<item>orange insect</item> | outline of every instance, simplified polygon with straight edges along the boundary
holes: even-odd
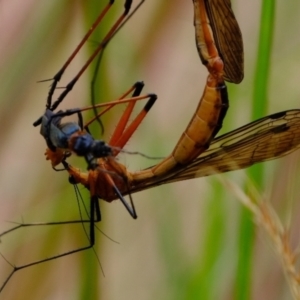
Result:
[[[66,161],[62,162],[70,174],[73,183],[80,183],[91,190],[91,198],[96,197],[109,202],[126,194],[139,190],[149,182],[153,182],[153,186],[166,176],[170,176],[177,168],[184,168],[208,148],[212,140],[220,129],[228,107],[228,100],[227,91],[224,79],[235,82],[240,82],[243,77],[243,50],[241,34],[230,5],[217,8],[210,1],[194,0],[194,21],[196,32],[196,43],[202,61],[210,73],[201,99],[195,113],[171,154],[153,167],[137,172],[130,172],[121,164],[114,159],[120,151],[113,151],[113,156],[104,157],[97,160],[96,168],[92,169],[87,173],[83,173],[70,165]],[[110,146],[122,149],[134,131],[130,126],[125,129],[132,108],[129,112],[125,111],[118,124],[112,137],[108,143]],[[234,59],[234,63],[230,62],[234,56],[225,55],[226,62],[225,67],[221,57],[225,48],[223,44],[227,36],[231,37],[238,33],[237,42],[227,47],[226,51],[232,53],[240,52],[238,60]],[[227,27],[219,28],[222,24],[214,24],[213,12],[216,19],[219,13],[217,9],[224,9],[228,10],[231,21]]]
[[[52,121],[59,117],[59,122],[63,116],[68,115],[68,112],[56,113],[51,120],[47,120],[47,126],[42,121],[42,134],[45,138],[49,147],[46,152],[47,158],[51,160],[53,167],[61,161],[70,174],[74,183],[82,183],[91,190],[91,193],[109,202],[117,196],[128,210],[132,217],[137,218],[132,202],[130,209],[122,195],[130,193],[131,187],[147,180],[168,174],[179,165],[185,165],[192,161],[208,148],[211,141],[220,129],[228,107],[228,99],[226,86],[223,77],[224,73],[223,62],[219,54],[210,24],[206,6],[203,1],[194,1],[196,37],[197,45],[202,45],[199,49],[200,55],[210,74],[202,97],[194,115],[188,126],[170,155],[155,166],[149,169],[131,174],[127,171],[125,167],[114,159],[120,151],[115,149],[122,149],[136,129],[148,111],[156,98],[154,94],[150,100],[151,105],[146,104],[142,116],[138,116],[128,127],[128,120],[137,101],[132,98],[107,145],[100,141],[96,143],[86,131],[82,132],[83,126],[77,126],[78,130],[73,135],[73,123],[70,136],[63,139],[68,141],[65,147],[56,141],[61,138],[56,132],[58,127],[52,128],[48,125],[53,125]],[[78,154],[85,155],[90,167],[89,175],[77,174],[74,170],[64,159],[70,155],[64,148],[69,149]],[[63,98],[69,89],[66,89],[55,103],[51,106],[47,105],[52,111]],[[93,151],[93,147],[87,146],[86,138],[87,134],[92,145],[96,144],[98,152]],[[235,77],[243,72],[243,62],[241,58],[238,71],[234,73]],[[89,64],[85,65],[71,83],[75,82]],[[232,31],[240,32],[236,20],[232,26]],[[237,43],[232,51],[242,51],[242,46]],[[85,147],[77,146],[77,141],[82,139]],[[57,156],[56,148],[63,151],[63,155]],[[96,161],[92,167],[91,163],[94,159],[104,157]],[[78,113],[80,110],[70,110],[70,113]],[[56,139],[49,139],[53,134]],[[63,126],[59,124],[59,131]],[[236,79],[232,76],[232,81]]]
[[[119,153],[154,103],[156,96],[152,95],[139,96],[143,86],[142,84],[136,84],[117,101],[106,104],[107,108],[104,112],[118,103],[130,101],[117,126],[108,144],[94,139],[88,132],[89,121],[85,126],[83,123],[80,109],[73,109],[62,112],[53,112],[73,87],[76,82],[94,58],[105,46],[108,41],[123,21],[129,10],[131,1],[126,0],[124,12],[106,36],[90,58],[53,104],[52,97],[57,84],[66,68],[89,36],[96,25],[103,17],[112,4],[111,0],[107,6],[100,15],[95,23],[60,71],[55,75],[48,96],[45,114],[34,123],[35,127],[41,123],[41,133],[45,139],[48,146],[46,155],[54,168],[58,163],[62,163],[71,176],[71,183],[82,183],[90,190],[91,198],[89,215],[91,219],[77,222],[90,222],[89,242],[87,246],[41,260],[18,266],[14,266],[11,273],[0,289],[3,289],[13,274],[19,270],[41,263],[91,248],[95,241],[94,223],[101,219],[98,197],[110,201],[118,196],[133,218],[137,217],[131,197],[130,198],[130,206],[125,200],[122,194],[130,194],[134,185],[143,184],[149,180],[154,180],[167,174],[171,174],[179,165],[183,166],[194,160],[198,155],[208,148],[211,141],[220,129],[228,107],[227,91],[223,78],[223,64],[215,46],[209,48],[208,52],[215,61],[208,69],[213,72],[208,76],[207,83],[202,98],[190,123],[180,139],[171,155],[154,167],[140,172],[132,173],[133,178],[123,165],[114,159]],[[72,152],[84,156],[88,163],[89,170],[87,174],[79,172],[67,163],[66,160]],[[139,115],[129,124],[129,119],[138,99],[150,99]],[[78,122],[62,123],[63,116],[78,114]],[[30,226],[35,224],[21,224],[0,235],[0,237],[22,226]],[[210,39],[214,39],[207,34],[204,38],[206,45]],[[48,223],[48,225],[69,223],[71,222],[60,222],[58,223]],[[124,99],[132,92],[134,97],[128,99]],[[204,24],[203,28],[207,28],[210,24]]]
[[[80,183],[90,190],[91,199],[89,215],[91,219],[74,221],[73,223],[86,222],[90,223],[89,242],[87,246],[41,260],[15,267],[1,288],[2,290],[13,274],[19,270],[44,262],[91,248],[95,241],[95,222],[100,221],[99,198],[110,202],[115,199],[121,199],[133,218],[137,218],[132,200],[130,207],[123,196],[152,187],[167,183],[243,168],[258,162],[282,156],[296,149],[300,143],[299,124],[300,110],[294,110],[271,115],[249,124],[222,136],[213,139],[221,127],[228,107],[228,102],[226,86],[223,79],[234,82],[240,82],[243,78],[242,63],[242,53],[235,53],[242,50],[241,44],[234,46],[232,52],[236,55],[228,56],[224,46],[226,39],[219,37],[227,31],[220,31],[211,25],[217,26],[212,16],[216,17],[217,8],[211,2],[194,0],[197,45],[205,45],[199,48],[200,55],[210,74],[202,97],[193,117],[171,154],[157,165],[141,171],[131,172],[114,159],[119,153],[149,110],[148,103],[137,118],[128,126],[128,121],[138,98],[126,99],[129,103],[110,140],[106,145],[108,153],[99,155],[89,148],[84,154],[90,170],[83,173],[66,162],[71,150],[80,155],[72,142],[63,147],[55,142],[61,140],[51,137],[52,132],[57,132],[57,128],[47,128],[50,124],[57,125],[58,129],[62,129],[61,119],[70,113],[57,113],[47,121],[46,131],[44,137],[49,138],[52,144],[47,151],[47,157],[54,167],[61,162],[71,177],[71,182],[75,184]],[[87,128],[90,122],[83,126],[83,122],[79,121],[79,128],[76,132],[76,137],[80,136],[79,132]],[[40,224],[22,224],[4,233],[0,237],[22,226],[41,225]],[[52,112],[65,96],[51,106],[51,100],[49,107]],[[105,104],[110,108],[118,103],[122,102],[123,96],[118,101]],[[229,14],[234,19],[229,28],[236,28],[237,24],[233,15]],[[221,6],[223,10],[232,12],[230,6]],[[71,223],[69,222],[54,222],[47,225]],[[83,110],[71,110],[71,114],[80,112]],[[232,59],[236,61],[238,66],[233,66]],[[132,88],[125,97],[136,89]],[[54,92],[55,87],[50,90],[50,94]],[[77,81],[81,74],[75,77]],[[66,139],[71,141],[71,135]],[[150,97],[151,104],[151,94],[144,97]],[[42,122],[41,118],[36,124]],[[54,81],[53,86],[58,82]],[[52,145],[56,148],[51,149]]]
[[[185,165],[181,164],[177,164],[171,171],[159,176],[155,176],[154,172],[157,167],[157,165],[141,171],[133,172],[127,171],[124,166],[114,161],[110,166],[115,167],[115,177],[120,180],[116,182],[120,185],[116,186],[122,191],[123,195],[130,193],[130,194],[163,184],[206,176],[245,168],[257,163],[282,157],[300,148],[300,109],[294,109],[273,114],[259,119],[230,132],[222,135],[216,138],[211,142],[210,147],[191,162]],[[80,170],[69,165],[65,161],[65,166],[71,176],[75,182],[83,184],[88,189],[92,181],[90,173],[80,172]],[[97,197],[109,201],[117,199],[117,196],[107,192],[107,186],[104,186],[102,177],[96,173],[95,180],[95,192]],[[103,159],[99,159],[99,165],[104,169],[107,165],[101,165]],[[122,172],[116,173],[117,167]]]
[[[223,75],[224,80],[235,83],[240,83],[244,77],[243,70],[244,64],[242,35],[237,21],[231,8],[231,4],[230,0],[193,0],[194,8],[194,23],[196,31],[196,45],[203,64],[207,66],[208,70],[212,73],[215,72],[214,64],[216,64],[218,57],[213,49],[217,49],[218,53],[224,64]]]
[[[194,0],[196,39],[200,55],[210,74],[202,97],[194,115],[187,128],[179,140],[172,153],[158,164],[144,170],[132,172],[127,170],[125,166],[113,159],[119,152],[113,151],[113,157],[109,156],[97,159],[97,167],[86,173],[70,165],[66,161],[62,162],[70,175],[73,183],[80,183],[90,190],[93,206],[100,199],[110,202],[127,194],[131,197],[132,193],[163,184],[244,168],[257,163],[283,156],[297,149],[300,142],[298,131],[299,125],[299,110],[284,111],[265,117],[217,138],[213,139],[220,128],[227,109],[228,102],[225,84],[223,78],[233,82],[240,82],[243,77],[243,56],[241,52],[237,57],[233,54],[242,49],[240,30],[232,12],[229,0],[225,6],[221,6],[223,12],[227,11],[231,21],[221,30],[215,23],[213,31],[210,25],[214,19],[207,13],[212,11],[216,19],[216,7],[214,2],[208,1]],[[128,132],[132,133],[129,126],[125,131],[126,123],[123,116],[116,128],[115,132],[108,144],[112,147],[122,148],[128,140]],[[222,52],[218,53],[218,47],[224,51],[224,38],[220,41],[220,36],[225,34],[225,28],[233,29],[230,36],[238,35],[238,41],[234,43],[231,50],[226,49],[226,55]],[[221,54],[226,58],[227,65],[223,65]],[[235,59],[233,64],[231,56]]]

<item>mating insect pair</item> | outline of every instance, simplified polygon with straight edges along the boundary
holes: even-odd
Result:
[[[208,148],[211,141],[220,129],[227,110],[228,104],[227,92],[224,80],[239,82],[243,75],[243,60],[241,54],[237,66],[233,67],[229,64],[230,58],[225,57],[225,68],[214,40],[209,22],[205,22],[211,18],[203,2],[194,1],[195,13],[196,37],[199,53],[210,74],[202,97],[191,121],[170,156],[163,160],[155,166],[138,172],[130,172],[122,165],[114,160],[111,156],[116,156],[119,152],[118,148],[123,148],[126,143],[151,107],[156,99],[156,95],[148,95],[137,97],[141,91],[142,86],[139,82],[134,88],[133,98],[128,100],[129,104],[118,124],[108,146],[103,141],[95,141],[87,131],[87,126],[83,126],[81,110],[75,109],[57,113],[53,112],[72,88],[81,75],[95,57],[105,46],[127,14],[131,5],[131,1],[125,1],[125,13],[120,17],[90,58],[54,103],[51,105],[53,92],[65,69],[79,49],[78,46],[62,69],[56,74],[48,96],[45,115],[37,121],[34,125],[42,124],[41,131],[48,145],[47,158],[51,160],[53,167],[61,162],[71,175],[72,179],[75,183],[81,183],[91,190],[91,194],[105,200],[110,201],[118,197],[126,205],[121,194],[130,194],[136,187],[144,185],[148,181],[156,180],[169,173],[178,166],[185,166],[202,152]],[[70,151],[85,157],[91,170],[88,175],[80,172],[66,163],[65,159],[69,156]],[[231,29],[230,34],[223,32],[219,34],[239,35],[239,42],[232,45],[230,52],[235,53],[242,53],[242,40],[238,25],[230,9],[234,22],[230,23]],[[128,126],[128,121],[137,100],[143,99],[150,98],[140,115]],[[61,118],[75,113],[79,114],[79,124],[72,123],[60,124]],[[92,107],[107,106],[111,108],[116,102]],[[91,29],[81,42],[80,47],[90,34]],[[95,163],[95,167],[91,167],[96,158],[101,158]],[[132,89],[119,99],[124,99]],[[136,217],[133,210],[129,210],[132,216]],[[111,177],[115,175],[120,178],[115,180]],[[96,22],[104,16],[102,12]],[[115,150],[109,149],[114,146]],[[96,186],[92,187],[94,181]],[[111,1],[107,8],[111,6]],[[92,29],[96,28],[93,24]]]
[[[261,119],[215,139],[214,138],[221,126],[227,110],[228,100],[224,80],[238,82],[243,78],[242,63],[242,49],[237,24],[231,10],[229,1],[205,1],[195,0],[194,4],[197,46],[201,57],[209,72],[207,83],[199,104],[191,121],[179,140],[172,153],[166,159],[154,166],[141,171],[131,172],[113,158],[118,154],[140,123],[155,101],[155,95],[148,95],[140,96],[142,84],[138,83],[115,102],[105,104],[108,109],[122,102],[128,101],[129,103],[113,135],[107,144],[92,137],[88,132],[88,123],[84,125],[81,115],[81,110],[74,109],[64,112],[53,113],[69,92],[93,59],[104,48],[111,37],[123,21],[128,13],[131,1],[125,1],[125,11],[88,61],[59,97],[57,101],[52,104],[52,95],[65,69],[93,31],[88,33],[61,70],[54,77],[54,81],[50,90],[45,115],[34,124],[42,124],[42,133],[48,145],[47,158],[51,160],[53,166],[62,163],[67,172],[71,175],[72,183],[80,183],[90,190],[90,219],[85,221],[90,222],[89,245],[84,247],[42,260],[24,265],[15,267],[12,273],[3,286],[16,271],[43,262],[84,250],[94,246],[94,223],[100,220],[99,198],[110,202],[115,199],[120,199],[133,217],[137,217],[133,205],[129,206],[123,196],[129,194],[162,184],[243,168],[258,162],[284,155],[298,147],[300,140],[298,132],[299,122],[299,111],[295,110],[275,114]],[[81,172],[66,161],[72,151],[84,157],[88,164],[89,172]],[[148,103],[137,118],[127,126],[129,118],[136,102],[141,99],[149,99]],[[78,114],[79,123],[63,123],[63,117],[71,114]],[[110,1],[97,20],[101,20],[111,6],[114,1]],[[224,47],[230,39],[238,42],[232,48]],[[222,18],[223,12],[229,12],[230,18]],[[228,20],[228,26],[221,27]],[[132,92],[132,98],[125,98]],[[104,105],[95,105],[99,107]]]

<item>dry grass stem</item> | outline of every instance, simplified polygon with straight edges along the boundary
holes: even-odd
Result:
[[[253,213],[256,222],[258,226],[262,227],[270,238],[272,246],[274,249],[277,256],[280,261],[292,294],[294,299],[300,299],[300,276],[299,271],[296,266],[299,252],[298,250],[293,250],[290,245],[289,230],[284,227],[279,218],[276,212],[268,201],[258,193],[252,184],[248,184],[250,187],[250,192],[251,196],[248,196],[238,185],[231,181],[219,176],[220,180],[224,186],[234,194],[240,202]]]

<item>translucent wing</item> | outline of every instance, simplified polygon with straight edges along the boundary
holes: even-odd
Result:
[[[189,164],[184,166],[178,166],[172,173],[160,178],[152,179],[130,189],[130,193],[136,192],[142,190],[158,185],[210,175],[245,168],[257,163],[281,157],[300,148],[300,109],[296,110],[291,110],[282,112],[265,117],[234,130],[213,140],[209,149],[202,153],[199,157]]]
[[[232,10],[230,0],[204,0],[207,13],[212,29],[216,45],[220,56],[224,63],[224,79],[230,82],[239,83],[242,81],[244,74],[244,61],[243,44],[241,32],[239,26]]]

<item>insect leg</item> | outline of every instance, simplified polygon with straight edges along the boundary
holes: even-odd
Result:
[[[56,259],[70,255],[76,253],[89,249],[93,247],[95,243],[95,223],[100,221],[101,219],[100,209],[98,199],[96,196],[91,195],[90,212],[90,218],[89,222],[90,226],[89,239],[89,245],[65,252],[61,254],[56,255],[29,263],[17,266],[12,265],[13,269],[12,271],[3,283],[0,288],[0,293],[4,288],[12,277],[16,272],[26,268]],[[64,224],[64,222],[58,222],[58,224]],[[18,228],[14,228],[13,230],[17,229]],[[78,223],[81,222],[79,220]],[[39,224],[34,224],[37,225]],[[4,257],[3,258],[6,260]],[[10,264],[8,261],[7,262]]]

